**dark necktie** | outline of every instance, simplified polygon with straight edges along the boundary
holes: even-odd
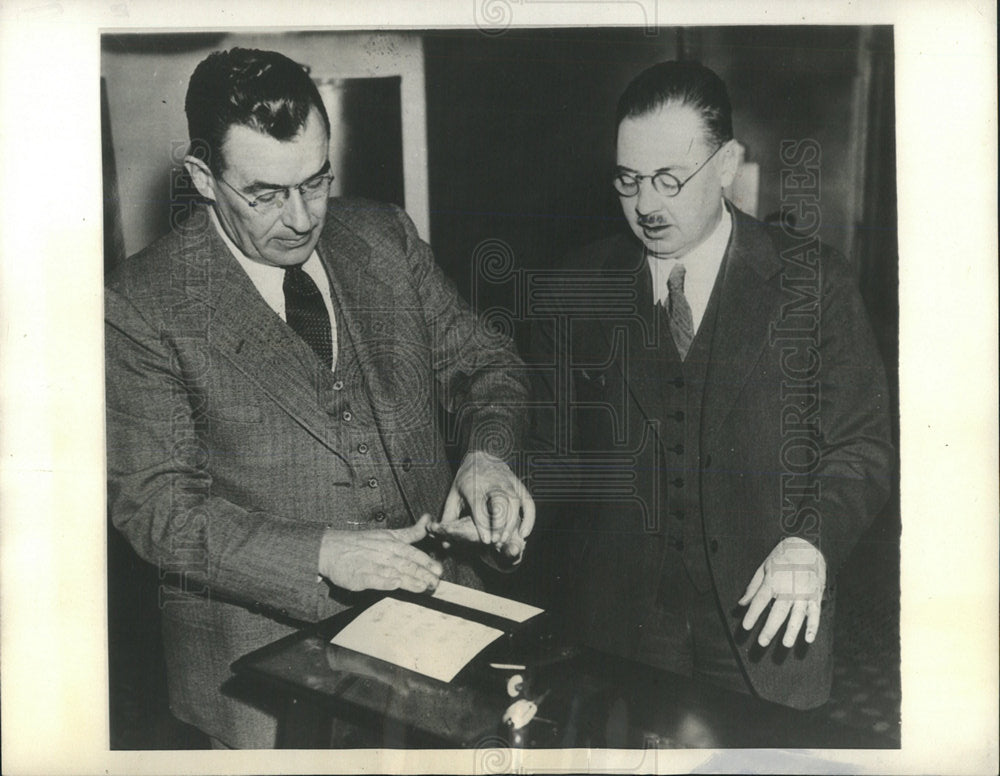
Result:
[[[686,270],[683,264],[677,263],[671,271],[668,280],[669,297],[668,302],[668,315],[671,333],[682,360],[685,359],[694,336],[692,312],[689,304],[684,295],[684,279]]]
[[[328,369],[332,369],[333,355],[331,324],[328,312],[321,293],[312,278],[303,270],[301,265],[285,267],[283,286],[286,320],[288,324],[313,350]]]

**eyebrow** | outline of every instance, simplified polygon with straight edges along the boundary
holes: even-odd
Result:
[[[651,173],[653,175],[663,172],[670,172],[684,165],[674,165],[672,166],[667,166],[658,168]],[[616,165],[616,172],[626,172],[630,173],[641,174],[640,171],[621,165]]]
[[[321,168],[315,173],[297,184],[289,185],[284,185],[259,181],[254,181],[245,188],[245,193],[258,193],[264,191],[290,189],[308,182],[329,172],[331,165],[328,159]]]

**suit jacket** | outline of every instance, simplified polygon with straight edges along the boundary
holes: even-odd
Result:
[[[551,448],[575,460],[587,501],[571,510],[583,518],[572,557],[577,624],[592,645],[633,658],[644,622],[656,605],[665,563],[680,562],[667,548],[666,482],[680,473],[698,489],[703,551],[731,644],[754,690],[765,698],[801,708],[813,707],[828,699],[831,677],[835,574],[855,542],[887,497],[893,463],[885,374],[855,284],[846,263],[814,240],[795,239],[727,205],[734,216],[733,232],[716,285],[717,310],[699,411],[685,420],[686,472],[671,470],[663,436],[676,415],[653,365],[668,333],[656,325],[649,272],[641,245],[630,235],[615,236],[580,251],[552,297],[551,319],[536,329],[535,345],[543,363],[559,366],[539,373],[567,377],[541,381],[548,398],[568,397],[570,407],[540,420],[538,432]],[[738,602],[758,566],[784,537],[804,536],[821,550],[829,567],[822,619],[816,642],[784,649],[777,640],[762,650],[754,640],[766,617],[750,635],[741,629]]]
[[[275,725],[266,705],[228,697],[231,663],[245,653],[287,633],[297,624],[329,616],[352,603],[353,597],[317,579],[320,538],[327,527],[354,529],[402,527],[424,512],[438,515],[453,478],[437,409],[452,411],[451,442],[505,456],[520,439],[526,389],[511,343],[484,328],[443,275],[406,215],[396,208],[363,201],[331,200],[317,251],[330,279],[340,341],[351,343],[354,357],[331,372],[266,304],[216,232],[204,208],[116,270],[106,287],[107,436],[110,515],[142,558],[158,566],[164,581],[161,596],[171,704],[176,714],[233,746],[273,746]],[[474,585],[470,570],[446,562],[446,576]],[[353,415],[344,412],[346,394],[353,396]]]

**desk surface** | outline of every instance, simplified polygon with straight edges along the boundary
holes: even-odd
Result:
[[[478,656],[448,684],[330,644],[329,640],[361,610],[352,609],[247,655],[233,666],[238,673],[263,682],[313,713],[381,725],[388,721],[415,733],[406,739],[408,747],[467,748],[507,742],[519,746],[545,748],[895,748],[895,743],[872,732],[840,726],[812,712],[801,712],[589,649],[571,646],[547,614],[537,617],[507,633]],[[523,731],[515,732],[501,722],[504,712],[513,700],[507,693],[508,680],[516,673],[524,677],[522,696],[539,702],[537,716]],[[524,671],[493,669],[489,663],[527,665]]]

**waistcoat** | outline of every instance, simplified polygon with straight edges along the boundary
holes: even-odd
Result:
[[[664,396],[660,438],[664,456],[660,474],[661,514],[666,516],[663,531],[665,543],[663,566],[663,581],[668,582],[680,559],[692,584],[701,592],[709,590],[712,583],[707,557],[700,490],[700,472],[708,462],[703,461],[700,447],[702,403],[724,269],[724,264],[716,280],[707,308],[686,358],[682,361],[669,333],[669,321],[665,308],[657,306],[658,325],[664,334],[655,354]],[[669,591],[661,590],[661,595],[669,595]]]
[[[391,463],[375,421],[372,403],[367,391],[356,344],[335,303],[338,343],[337,362],[331,374],[319,386],[321,403],[332,421],[328,431],[336,441],[336,448],[351,468],[351,489],[341,508],[348,510],[347,523],[358,528],[399,528],[411,525],[413,521],[392,470]]]

